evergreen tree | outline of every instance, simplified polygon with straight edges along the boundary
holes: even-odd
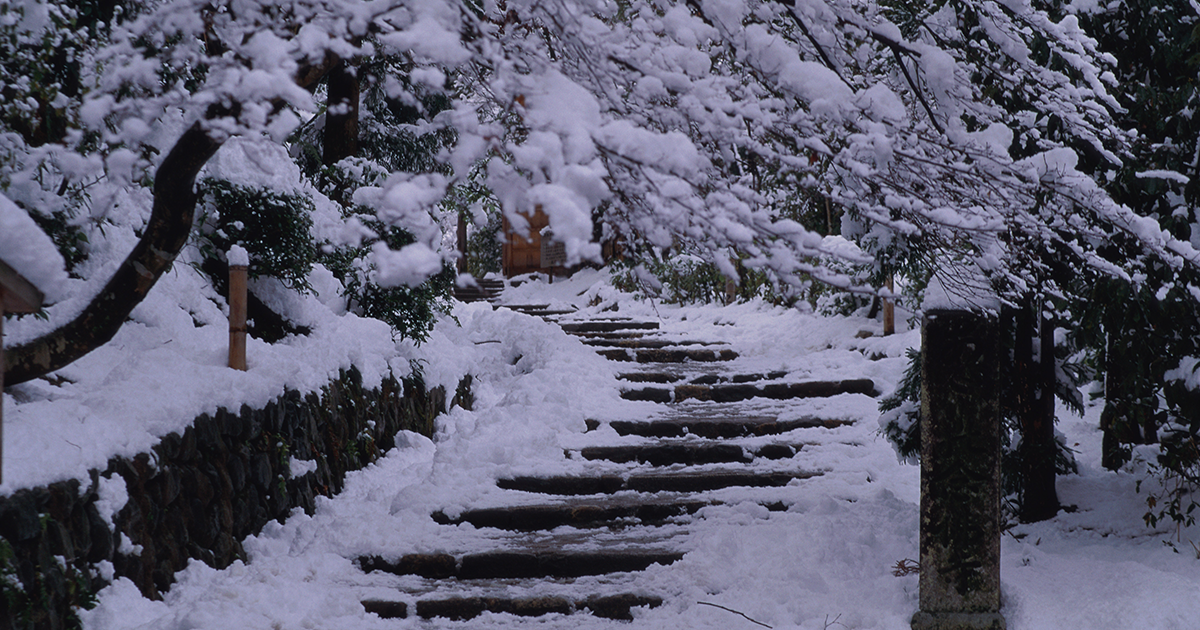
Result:
[[[1200,484],[1196,466],[1200,452],[1196,446],[1200,432],[1191,375],[1200,347],[1200,320],[1194,302],[1200,281],[1193,267],[1176,267],[1160,260],[1146,259],[1138,274],[1126,279],[1106,278],[1095,283],[1075,305],[1080,320],[1088,323],[1079,342],[1093,346],[1105,384],[1105,403],[1101,423],[1104,434],[1103,465],[1116,469],[1130,459],[1130,445],[1161,443],[1158,467],[1171,489],[1166,497],[1152,497],[1149,522],[1164,517],[1191,522],[1188,493]],[[1193,4],[1131,0],[1103,5],[1080,15],[1081,23],[1096,35],[1101,48],[1113,55],[1123,109],[1118,121],[1137,134],[1120,167],[1103,177],[1113,198],[1152,220],[1178,239],[1195,243],[1200,221],[1200,122],[1194,114],[1200,105],[1197,78],[1200,61],[1200,16]],[[1140,257],[1136,244],[1118,240],[1104,253],[1114,261]]]

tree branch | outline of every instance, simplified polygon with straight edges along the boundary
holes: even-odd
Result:
[[[197,199],[194,191],[196,175],[225,141],[209,135],[205,121],[237,114],[237,106],[230,108],[213,106],[206,114],[205,120],[197,121],[180,137],[158,168],[155,178],[152,212],[141,238],[104,287],[74,320],[38,338],[4,351],[4,381],[9,384],[21,383],[65,367],[112,339],[133,310],[146,296],[162,274],[169,270],[191,233]],[[314,85],[338,63],[338,59],[329,53],[321,63],[303,65],[297,73],[296,82],[303,87]]]

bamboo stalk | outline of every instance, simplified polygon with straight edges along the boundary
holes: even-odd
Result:
[[[229,269],[229,367],[234,369],[243,371],[247,371],[246,354],[246,344],[247,322],[246,314],[247,302],[247,285],[248,267],[243,265],[231,265]]]

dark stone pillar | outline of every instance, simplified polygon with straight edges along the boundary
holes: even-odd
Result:
[[[912,619],[912,630],[1005,630],[1006,624],[1000,613],[1000,420],[998,399],[1000,350],[997,318],[970,311],[939,310],[927,312],[923,324],[922,373],[920,584],[919,610]]]

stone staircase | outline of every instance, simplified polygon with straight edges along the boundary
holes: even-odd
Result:
[[[803,469],[790,462],[808,446],[804,432],[837,429],[851,420],[811,417],[782,420],[777,414],[759,413],[745,401],[833,396],[846,393],[874,394],[874,383],[865,379],[830,382],[792,382],[783,371],[737,374],[723,367],[739,355],[725,344],[671,339],[656,322],[619,318],[576,320],[543,304],[506,306],[556,322],[611,360],[631,363],[631,370],[620,375],[626,399],[663,402],[663,413],[643,421],[588,421],[588,435],[621,435],[621,444],[599,443],[567,451],[563,457],[584,462],[585,472],[522,476],[497,480],[499,488],[515,494],[512,506],[469,509],[452,515],[438,511],[430,517],[442,527],[486,530],[496,549],[478,552],[364,556],[355,560],[360,570],[402,576],[407,580],[394,597],[362,600],[365,610],[382,618],[469,620],[488,612],[526,617],[581,615],[617,620],[632,620],[638,609],[659,607],[673,594],[646,590],[638,584],[638,574],[656,565],[670,565],[683,558],[690,524],[705,507],[720,503],[713,491],[756,488],[755,501],[770,511],[786,510],[785,504],[762,493],[821,476],[824,471]]]
[[[504,281],[499,279],[475,279],[475,285],[456,285],[454,292],[454,297],[458,300],[464,302],[493,301],[498,297],[505,287]]]

